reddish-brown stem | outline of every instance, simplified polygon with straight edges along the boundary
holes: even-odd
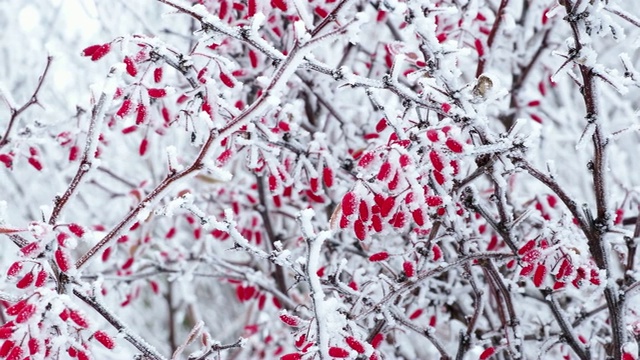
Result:
[[[579,63],[577,65],[580,71],[582,79],[582,85],[581,92],[585,106],[587,122],[596,127],[592,136],[594,148],[594,157],[592,163],[592,172],[596,204],[597,217],[590,225],[591,230],[588,239],[588,246],[596,264],[600,269],[606,271],[607,277],[604,293],[610,317],[612,337],[612,353],[613,359],[618,360],[622,359],[622,346],[625,341],[626,334],[624,316],[624,298],[618,295],[619,290],[617,285],[608,279],[613,275],[605,247],[605,237],[610,223],[609,208],[607,198],[605,171],[606,173],[605,154],[607,143],[601,126],[596,96],[595,80],[596,72],[591,66]],[[580,18],[575,12],[578,6],[571,1],[566,0],[565,7],[567,14],[565,18],[572,30],[575,49],[575,54],[579,55],[584,47],[578,23]]]
[[[98,101],[94,106],[91,113],[91,117],[86,141],[81,160],[75,175],[66,190],[62,196],[56,196],[53,210],[48,222],[51,225],[55,225],[61,212],[76,190],[85,176],[91,170],[97,139],[97,134],[99,123],[104,115],[105,109],[111,100],[112,94],[103,91]],[[106,78],[113,78],[116,74],[116,68],[113,67]]]
[[[152,347],[141,339],[130,332],[127,326],[123,324],[120,320],[107,309],[93,296],[88,296],[77,290],[73,290],[74,295],[90,306],[96,311],[108,322],[120,332],[124,334],[124,338],[129,342],[137,349],[143,353],[146,359],[161,360],[167,359],[161,355]]]
[[[28,101],[19,108],[15,109],[15,108],[10,107],[11,116],[8,124],[3,136],[0,139],[0,148],[4,147],[9,141],[10,133],[18,117],[26,110],[31,106],[38,103],[38,94],[43,84],[47,74],[50,68],[53,58],[52,56],[48,56],[44,71],[40,77],[36,88]]]
[[[261,176],[256,176],[257,186],[260,202],[258,211],[261,215],[267,236],[272,249],[276,248],[275,244],[278,240],[272,225],[270,216],[269,215],[269,210],[263,177]],[[274,264],[274,279],[278,289],[283,294],[287,294],[287,288],[286,281],[282,265]]]
[[[305,46],[296,44],[274,75],[269,85],[264,89],[263,94],[240,114],[220,130],[215,129],[210,132],[198,155],[191,165],[179,172],[170,174],[134,208],[103,238],[76,261],[76,268],[80,268],[123,231],[127,225],[131,224],[141,211],[149,206],[159,199],[164,192],[168,190],[171,185],[184,178],[201,170],[204,166],[204,160],[210,150],[219,139],[223,139],[247,124],[268,107],[268,99],[272,96],[279,86],[283,85],[296,70],[291,68],[293,62],[298,61],[298,57],[302,56],[301,51]],[[164,0],[159,1],[172,5]],[[73,189],[67,191],[73,193]]]
[[[559,304],[552,294],[550,290],[544,290],[543,293],[548,304],[551,309],[553,314],[561,329],[564,337],[566,341],[572,349],[581,360],[586,360],[591,359],[589,349],[582,346],[576,336],[571,324],[566,321],[566,316],[563,314]]]
[[[401,312],[396,309],[392,309],[391,314],[396,321],[405,327],[420,335],[424,336],[428,340],[432,343],[433,346],[437,349],[440,354],[440,360],[450,360],[451,356],[447,354],[447,353],[444,347],[439,340],[432,335],[435,329],[431,328],[422,328],[418,326],[401,314]]]
[[[496,13],[496,18],[489,34],[487,41],[487,48],[490,49],[498,32],[501,25],[505,9],[509,2],[509,0],[502,0],[498,9]],[[485,55],[480,57],[477,67],[476,72],[476,78],[478,78],[484,71],[486,60],[485,56],[487,55],[485,52]]]

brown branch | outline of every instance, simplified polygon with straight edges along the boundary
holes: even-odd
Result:
[[[501,0],[501,2],[497,12],[496,13],[496,18],[492,27],[489,35],[487,41],[487,49],[490,49],[492,47],[494,40],[501,25],[506,6],[508,6],[509,0]],[[485,56],[488,54],[485,52],[484,56],[480,57],[476,71],[476,78],[483,74],[485,66],[486,60]]]
[[[579,358],[583,360],[587,360],[592,359],[588,348],[584,348],[576,337],[572,326],[566,320],[565,315],[561,311],[560,306],[555,298],[552,294],[550,289],[542,291],[547,303],[551,309],[553,314],[561,329],[565,340],[574,351]]]
[[[470,264],[466,262],[463,266],[464,271],[468,274],[468,279],[473,291],[474,311],[467,325],[466,333],[461,331],[459,344],[457,353],[456,354],[456,360],[462,360],[467,351],[469,350],[471,338],[481,314],[484,306],[483,295],[484,295],[483,291],[479,289],[474,278]]]
[[[510,253],[502,253],[493,252],[489,253],[480,253],[464,256],[456,260],[449,263],[445,266],[441,265],[431,269],[418,272],[414,280],[405,282],[401,285],[397,286],[394,290],[386,294],[382,299],[365,310],[361,313],[355,316],[354,320],[359,320],[382,307],[387,303],[395,299],[399,296],[412,290],[419,286],[425,280],[459,267],[470,262],[490,259],[501,260],[513,259],[515,256]]]
[[[119,332],[124,334],[124,338],[136,348],[144,354],[145,358],[156,360],[166,360],[166,358],[157,352],[154,348],[139,337],[131,332],[128,327],[106,308],[103,304],[99,302],[95,296],[89,296],[84,294],[77,290],[73,290],[73,294],[90,306],[97,312]]]
[[[261,176],[256,176],[257,186],[260,202],[258,210],[262,218],[265,228],[272,250],[277,248],[275,244],[278,240],[272,225],[270,217],[263,177]],[[274,263],[274,278],[277,288],[283,295],[287,294],[288,290],[284,273],[282,266]]]
[[[113,94],[103,91],[97,103],[92,109],[91,118],[82,157],[76,173],[71,182],[62,196],[56,196],[53,210],[48,222],[51,225],[55,225],[61,212],[65,206],[77,189],[85,175],[90,171],[97,145],[98,137],[97,130],[98,132],[99,123],[104,115],[106,108],[112,100]],[[116,74],[116,67],[112,67],[106,79],[113,78]]]
[[[544,184],[562,201],[573,216],[578,222],[578,224],[587,239],[591,237],[591,228],[589,224],[582,213],[581,213],[577,204],[560,186],[551,176],[546,175],[521,158],[513,158],[514,163],[521,168],[525,170],[532,176]]]
[[[4,147],[5,145],[9,143],[9,139],[10,133],[18,117],[26,110],[33,105],[38,103],[38,95],[50,68],[53,58],[52,56],[48,56],[44,71],[40,77],[36,88],[28,101],[19,108],[17,109],[11,107],[11,104],[8,104],[10,108],[11,116],[7,128],[4,133],[4,134],[0,139],[0,148]]]
[[[302,53],[306,45],[296,44],[285,59],[279,66],[270,83],[264,90],[262,95],[236,117],[231,120],[220,130],[215,129],[210,131],[208,138],[201,148],[199,153],[191,165],[179,172],[171,173],[116,225],[108,234],[76,261],[76,269],[81,267],[105,246],[116,238],[126,226],[132,222],[142,210],[159,199],[161,194],[177,181],[187,177],[203,168],[206,156],[213,145],[241,128],[269,106],[268,99],[272,96],[279,86],[283,85],[296,70],[291,68],[303,55]],[[193,16],[200,16],[188,10],[183,11]],[[177,7],[166,0],[158,0],[166,4]]]
[[[236,342],[229,344],[218,344],[211,346],[211,347],[208,351],[194,359],[192,360],[204,360],[214,353],[218,353],[218,356],[215,358],[220,358],[219,353],[219,352],[223,350],[227,350],[235,348],[241,348],[244,341],[244,339],[243,338],[239,338]]]
[[[511,229],[509,226],[510,223],[506,217],[506,213],[502,214],[504,208],[501,212],[501,223],[497,222],[487,209],[477,203],[476,197],[475,197],[471,188],[468,187],[463,190],[463,201],[466,207],[479,213],[483,218],[502,238],[515,255],[518,251],[518,250],[515,244]],[[502,192],[499,186],[496,184],[496,190],[499,194]]]
[[[440,354],[440,360],[450,360],[451,356],[447,354],[447,353],[442,344],[438,339],[433,336],[435,329],[430,327],[426,328],[421,328],[413,323],[408,319],[403,316],[397,309],[394,312],[392,308],[391,315],[395,321],[414,332],[423,336],[432,343],[433,346],[437,349]]]
[[[630,14],[617,9],[611,9],[608,7],[604,7],[604,10],[614,14],[625,20],[630,23],[637,27],[640,27],[640,21],[639,19],[634,17]]]
[[[592,163],[592,173],[593,177],[597,216],[591,224],[591,230],[588,239],[588,247],[598,268],[605,271],[607,276],[604,294],[609,313],[612,335],[612,355],[615,360],[622,359],[622,345],[625,341],[626,335],[624,313],[624,297],[618,297],[618,286],[611,279],[612,273],[605,247],[605,237],[610,223],[609,208],[607,198],[605,170],[606,172],[605,156],[606,146],[608,142],[604,137],[600,122],[596,98],[595,79],[596,72],[591,66],[580,63],[576,63],[580,71],[582,79],[582,85],[581,92],[585,106],[587,123],[595,125],[592,141],[594,146],[594,157]],[[565,0],[566,20],[569,24],[573,34],[575,58],[579,56],[584,46],[581,37],[578,23],[582,17],[575,13],[578,6],[570,1]]]
[[[505,325],[511,328],[512,332],[513,340],[515,343],[519,338],[518,331],[519,323],[514,306],[511,292],[505,284],[503,278],[491,259],[489,258],[485,258],[478,261],[485,271],[489,282],[494,284],[502,299],[500,302],[504,303],[507,311],[508,321]],[[513,344],[517,353],[511,355],[516,359],[522,359],[522,338],[518,342]],[[506,328],[505,330],[507,342],[511,341],[509,332]]]

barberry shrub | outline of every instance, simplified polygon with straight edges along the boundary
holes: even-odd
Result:
[[[638,184],[633,157],[638,152],[639,59],[640,14],[633,3],[616,0],[471,1],[253,0],[151,0],[137,2],[103,2],[88,10],[95,22],[79,23],[96,41],[77,45],[80,32],[65,29],[81,19],[59,2],[13,2],[0,10],[7,27],[3,32],[3,117],[0,121],[0,235],[2,239],[0,291],[0,359],[212,359],[216,358],[279,359],[639,359],[640,323],[636,250],[640,231]],[[31,40],[18,42],[20,28]],[[64,26],[57,16],[70,18]]]

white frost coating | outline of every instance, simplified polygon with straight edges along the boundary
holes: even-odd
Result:
[[[311,221],[315,213],[313,209],[305,209],[298,213],[297,219],[303,234],[308,243],[307,273],[314,310],[317,329],[317,343],[319,347],[320,359],[328,358],[329,344],[329,334],[338,332],[346,325],[344,319],[339,319],[336,317],[342,317],[338,310],[340,306],[336,299],[326,300],[319,277],[317,273],[320,267],[320,255],[322,247],[324,241],[331,237],[332,233],[330,230],[322,231],[316,235],[313,231],[313,227]]]
[[[283,245],[281,241],[279,240],[278,240],[273,243],[274,249],[278,251],[282,251],[283,249]]]
[[[305,26],[309,29],[313,28],[314,18],[313,14],[309,10],[308,1],[304,0],[294,0],[295,8],[296,6],[297,13],[304,23]]]
[[[361,41],[360,37],[361,33],[361,26],[369,22],[370,18],[368,14],[364,12],[358,12],[355,17],[355,22],[348,30],[347,36],[350,43],[356,45],[360,43]]]
[[[315,211],[311,208],[309,208],[304,210],[300,211],[298,218],[302,229],[303,235],[308,237],[312,238],[314,233],[313,228],[311,221],[315,215]]]
[[[331,330],[329,324],[324,317],[325,314],[329,314],[335,310],[335,298],[333,303],[325,302],[325,298],[317,272],[320,267],[319,264],[320,255],[323,243],[325,240],[331,237],[331,231],[322,231],[314,238],[309,240],[309,253],[307,270],[316,319],[318,335],[318,342],[321,359],[327,358],[329,349],[329,335]]]
[[[405,57],[404,54],[398,54],[394,57],[394,61],[393,63],[391,77],[394,81],[398,79],[400,74],[401,66],[401,65],[404,61]]]
[[[264,22],[266,18],[264,14],[259,12],[253,16],[251,26],[251,39],[261,48],[267,51],[271,56],[275,56],[280,60],[287,58],[279,50],[274,47],[261,36],[258,31]]]
[[[270,81],[270,80],[268,77],[264,76],[258,76],[255,80],[254,84],[255,84],[260,87],[263,88],[267,87]]]
[[[170,217],[174,216],[176,210],[182,207],[184,204],[186,200],[186,194],[173,200],[169,202],[166,206],[163,212],[164,216]]]
[[[110,316],[122,325],[122,329],[118,329],[120,334],[122,334],[136,342],[144,346],[144,348],[150,352],[156,359],[163,360],[167,360],[164,356],[159,353],[152,345],[148,343],[142,338],[138,336],[135,332],[131,331],[117,315],[115,315],[116,313],[110,309],[103,303],[97,299],[95,299],[96,304],[110,314]],[[64,340],[67,340],[62,337],[58,337]]]
[[[147,202],[145,202],[140,204],[141,209],[138,213],[136,217],[137,220],[141,222],[146,220],[149,216],[151,213],[151,211]]]
[[[631,354],[637,354],[638,352],[638,344],[635,342],[628,342],[624,344],[623,344],[622,348],[623,352]]]
[[[264,22],[266,18],[264,14],[261,12],[256,12],[253,17],[252,20],[251,26],[251,30],[257,32]]]
[[[179,162],[177,156],[177,149],[175,146],[171,145],[166,147],[166,151],[168,160],[168,166],[170,171],[180,171],[184,168],[183,167]]]
[[[3,201],[0,201],[0,224],[4,224],[6,220],[7,203],[5,200],[1,200]]]
[[[233,176],[230,172],[222,168],[216,166],[212,164],[208,164],[207,163],[206,168],[214,179],[223,182],[227,182],[231,180],[232,180]]]
[[[238,231],[236,227],[236,223],[233,219],[234,213],[231,208],[227,208],[224,212],[225,218],[227,225],[226,229],[219,229],[226,231],[234,241],[245,249],[258,256],[262,258],[269,258],[269,254],[258,248],[249,243],[247,239]]]
[[[16,100],[12,97],[11,92],[9,92],[4,84],[0,82],[0,95],[6,104],[10,109],[16,109],[19,107],[15,101]]]
[[[98,139],[103,123],[103,119],[106,111],[110,106],[116,91],[118,83],[123,73],[125,68],[124,64],[119,64],[112,66],[105,82],[102,87],[102,93],[97,104],[94,105],[94,110],[98,113],[92,113],[92,117],[87,136],[84,152],[89,162],[94,161],[98,143]]]
[[[240,348],[245,348],[248,343],[248,339],[246,338],[240,337],[239,340],[239,344]]]
[[[516,27],[516,23],[514,17],[510,12],[506,12],[504,15],[503,20],[503,27],[502,25],[503,30],[508,32],[514,30]]]
[[[305,24],[302,20],[297,20],[294,24],[295,33],[297,38],[297,40],[301,45],[305,43],[311,39],[311,36],[307,31]]]
[[[277,254],[273,260],[273,261],[276,265],[286,266],[290,263],[291,251],[286,249],[285,250],[276,252],[276,254]]]
[[[112,100],[118,87],[118,83],[116,81],[120,74],[124,72],[125,68],[125,64],[123,63],[114,64],[110,71],[115,71],[115,76],[108,78],[103,87],[102,92],[106,95]]]

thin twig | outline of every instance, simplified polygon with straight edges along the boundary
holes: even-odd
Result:
[[[52,56],[48,56],[44,71],[43,71],[41,76],[39,78],[36,88],[31,96],[28,101],[19,108],[12,108],[10,103],[8,104],[10,108],[11,116],[8,124],[3,136],[0,139],[0,149],[10,142],[9,141],[10,133],[18,117],[26,110],[31,106],[38,103],[38,95],[50,68],[53,58]]]
[[[552,295],[551,290],[543,290],[543,294],[555,318],[559,325],[568,344],[574,351],[579,358],[583,360],[587,360],[592,359],[588,348],[583,347],[575,335],[572,325],[567,322],[565,316],[562,312],[560,306],[554,296]]]
[[[159,353],[154,348],[139,337],[131,332],[129,327],[127,326],[110,311],[94,296],[88,296],[79,291],[74,289],[73,294],[90,306],[97,312],[118,331],[124,334],[124,338],[145,355],[147,358],[157,360],[166,360],[166,358]]]
[[[262,218],[270,245],[272,250],[276,248],[276,241],[278,241],[277,237],[273,228],[269,214],[269,210],[264,183],[264,180],[262,176],[256,176],[257,185],[260,202],[258,211]],[[288,291],[284,272],[282,266],[274,263],[274,280],[279,291],[283,294],[287,294]]]

